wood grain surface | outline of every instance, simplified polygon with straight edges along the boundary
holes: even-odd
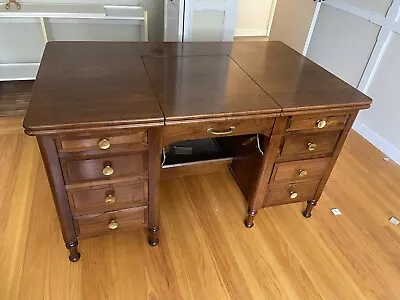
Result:
[[[0,285],[1,299],[186,299],[400,299],[400,228],[392,225],[387,220],[393,215],[400,217],[400,168],[391,162],[385,162],[381,153],[352,131],[345,145],[312,218],[304,219],[301,213],[304,204],[294,204],[260,210],[257,216],[255,227],[249,230],[244,227],[242,221],[247,209],[244,199],[230,174],[226,172],[162,181],[160,193],[161,199],[161,218],[160,245],[154,248],[147,245],[145,232],[140,230],[80,241],[81,260],[76,263],[69,263],[44,169],[35,139],[21,134],[0,135],[0,151],[2,160],[0,210]],[[334,207],[342,210],[343,216],[333,217],[329,210]]]
[[[52,42],[47,45],[35,83],[27,112],[24,121],[24,128],[31,133],[40,130],[48,130],[96,127],[111,125],[119,126],[149,123],[162,125],[164,118],[156,97],[152,89],[140,56],[132,54],[132,45],[128,43],[97,43],[64,43]]]
[[[163,57],[144,57],[143,61],[165,117],[166,121],[196,118],[206,118],[237,115],[244,115],[280,112],[280,108],[271,97],[267,94],[227,55],[203,56]]]
[[[301,114],[336,109],[351,109],[355,110],[370,107],[371,99],[365,95],[316,64],[280,42],[194,43],[157,43],[53,42],[47,44],[24,121],[24,127],[27,133],[32,135],[91,130],[104,130],[112,125],[115,129],[152,126],[162,126],[164,121],[197,118],[223,117],[238,115],[282,113],[287,114]]]

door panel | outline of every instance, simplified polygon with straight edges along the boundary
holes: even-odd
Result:
[[[169,42],[181,42],[183,37],[183,22],[184,4],[184,0],[164,0],[164,41]]]
[[[327,5],[322,5],[310,44],[307,54],[309,58],[355,87],[357,87],[375,44],[380,28],[378,25],[372,23],[367,20],[350,14]]]
[[[269,38],[273,41],[281,41],[301,53],[305,54],[308,44],[310,36],[309,34],[311,28],[311,32],[319,10],[320,4],[310,0],[278,0],[276,6]]]
[[[231,41],[233,40],[236,23],[238,0],[186,0],[185,4],[184,23],[184,32],[183,41]]]
[[[393,1],[394,0],[346,0],[342,0],[340,1],[357,7],[363,9],[368,10],[372,12],[376,12],[382,15],[386,15],[387,12]]]
[[[225,15],[224,11],[193,11],[192,29],[191,36],[191,41],[221,41],[223,38],[223,31]]]

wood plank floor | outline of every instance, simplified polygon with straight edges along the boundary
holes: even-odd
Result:
[[[43,166],[35,139],[7,128],[0,136],[1,165],[0,188],[2,195],[0,199],[0,299],[244,299],[400,299],[400,227],[392,225],[387,221],[392,214],[400,217],[400,168],[391,162],[384,162],[382,154],[355,133],[351,133],[312,219],[304,219],[301,215],[302,203],[260,210],[253,229],[246,229],[242,222],[246,209],[244,200],[229,172],[162,181],[161,244],[153,249],[147,245],[145,232],[131,232],[82,241],[80,247],[82,258],[78,263],[69,263],[63,243]],[[335,207],[341,209],[343,216],[333,217],[329,210]]]

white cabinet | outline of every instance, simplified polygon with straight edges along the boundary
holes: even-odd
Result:
[[[147,12],[140,6],[123,6],[92,4],[58,4],[22,3],[20,10],[13,5],[8,9],[0,5],[0,30],[2,34],[2,41],[0,45],[0,81],[17,80],[30,80],[35,78],[46,42],[50,41],[71,40],[122,41],[148,41],[147,22]]]
[[[233,41],[236,22],[238,1],[233,0],[164,0],[164,18],[165,22],[164,41]]]

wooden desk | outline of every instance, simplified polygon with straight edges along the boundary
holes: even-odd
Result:
[[[159,220],[159,203],[158,186],[160,178],[217,171],[229,167],[250,206],[244,225],[250,228],[259,208],[302,201],[308,202],[303,214],[307,219],[319,199],[349,131],[359,110],[370,107],[371,99],[283,44],[276,42],[208,43],[114,43],[92,42],[52,42],[47,45],[24,122],[25,133],[36,136],[47,172],[70,261],[79,260],[78,240],[118,231],[146,227],[149,232],[149,243],[153,246],[158,244]]]

